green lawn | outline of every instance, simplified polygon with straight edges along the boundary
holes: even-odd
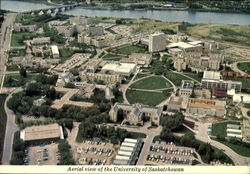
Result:
[[[130,86],[131,88],[142,89],[156,89],[167,88],[172,87],[170,83],[165,79],[163,77],[153,76],[151,77],[150,77],[140,80],[136,82]]]
[[[250,104],[246,103],[245,105],[244,103],[244,107],[250,109]]]
[[[123,58],[126,58],[123,56],[112,54],[107,54],[101,58],[104,60],[115,61],[119,61]]]
[[[127,90],[126,94],[127,100],[128,98],[129,103],[133,104],[136,103],[141,103],[146,105],[150,105],[154,106],[157,105],[170,96],[162,93],[154,92],[135,91],[133,90]]]
[[[215,136],[225,137],[227,136],[226,132],[227,126],[227,124],[231,123],[232,124],[239,124],[239,122],[228,121],[228,122],[217,123],[212,125],[212,135]]]
[[[25,85],[26,83],[31,81],[35,79],[36,75],[32,74],[28,74],[26,78],[23,77],[19,74],[7,74],[5,77],[3,86],[6,87],[19,87]]]
[[[146,74],[140,74],[138,73],[135,78],[135,80],[148,76],[150,75]]]
[[[146,134],[137,132],[128,132],[130,133],[130,137],[128,137],[134,139],[141,138],[146,138]]]
[[[249,74],[250,74],[250,62],[245,62],[243,63],[238,63],[237,66],[239,69]]]
[[[20,32],[16,33],[18,32],[14,32],[12,33],[11,42],[11,46],[22,46],[26,45],[24,43],[25,40],[29,40],[36,36],[36,34],[27,32]]]
[[[250,148],[244,147],[240,145],[234,144],[231,143],[227,141],[222,141],[217,139],[213,139],[227,146],[237,153],[238,154],[242,156],[249,157],[250,157]]]
[[[62,64],[64,62],[74,54],[74,51],[67,48],[62,48],[64,49],[59,49],[61,60]]]
[[[129,55],[133,53],[143,53],[148,52],[146,51],[148,50],[143,47],[135,45],[130,45],[126,44],[128,45],[124,45],[110,49],[109,51],[112,52],[119,54],[124,54]]]
[[[10,65],[6,67],[6,70],[9,71],[19,71],[20,70],[19,66],[15,65]]]
[[[172,72],[167,72],[169,73],[166,73],[165,77],[169,79],[171,81],[177,86],[181,86],[182,79],[183,80],[190,80],[190,79],[186,77],[176,73]]]
[[[200,82],[201,82],[202,77],[199,77],[198,74],[194,73],[189,72],[191,73],[184,72],[186,73],[182,73],[185,74],[187,76],[188,76]]]

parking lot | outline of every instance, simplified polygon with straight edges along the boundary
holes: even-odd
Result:
[[[53,144],[46,145],[34,146],[27,148],[26,152],[28,155],[25,160],[26,160],[25,163],[29,165],[57,165],[57,164],[59,161],[60,153],[59,155],[58,148],[58,144],[52,143]]]
[[[77,164],[84,165],[111,165],[116,155],[118,150],[118,145],[116,148],[113,144],[101,142],[91,141],[83,141],[83,143],[79,146],[78,146],[76,150],[77,160]]]
[[[149,154],[147,155],[147,159],[146,164],[154,164],[161,165],[172,164],[187,165],[191,165],[194,159],[196,159],[194,156],[194,148],[175,146],[172,142],[170,143],[164,143],[166,142],[158,143],[157,142],[151,144]]]

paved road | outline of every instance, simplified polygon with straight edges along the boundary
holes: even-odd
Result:
[[[219,149],[221,149],[234,161],[235,165],[240,165],[249,166],[250,164],[250,158],[241,156],[239,155],[230,148],[223,144],[218,142],[211,139],[210,138],[207,133],[209,123],[198,123],[198,133],[195,135],[196,139],[200,140],[204,142],[209,143],[213,146]]]
[[[11,160],[12,151],[12,147],[13,143],[14,133],[19,130],[16,124],[15,123],[15,115],[12,110],[10,110],[7,106],[7,101],[11,98],[12,94],[18,92],[22,90],[22,88],[18,88],[11,94],[7,97],[4,105],[6,114],[7,116],[6,133],[5,132],[4,148],[3,155],[2,159],[3,165],[8,165],[10,160]]]
[[[3,83],[4,78],[5,64],[7,62],[7,58],[8,58],[7,52],[10,48],[10,44],[12,32],[12,27],[14,23],[16,16],[16,14],[14,13],[11,13],[7,14],[1,28],[1,33],[2,33],[1,37],[0,52],[0,78],[1,83],[0,90],[1,90]]]
[[[239,62],[235,62],[231,64],[230,65],[231,69],[235,72],[238,72],[244,75],[244,74],[248,74],[246,73],[245,72],[240,70],[239,68],[238,70],[237,64],[239,63],[250,62],[250,61],[237,61]]]

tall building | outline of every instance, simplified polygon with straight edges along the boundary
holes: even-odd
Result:
[[[155,34],[151,34],[149,37],[149,52],[155,52],[164,51],[166,48],[166,37],[164,33],[157,33]]]

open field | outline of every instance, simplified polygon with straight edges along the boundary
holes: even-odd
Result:
[[[131,88],[142,89],[155,89],[168,88],[172,87],[170,83],[165,79],[163,77],[151,76],[153,77],[149,77],[138,81],[130,86]]]
[[[21,69],[16,65],[8,65],[10,66],[6,66],[6,71],[19,71]]]
[[[25,32],[17,32],[19,33],[14,32],[12,33],[11,42],[11,46],[22,46],[26,45],[24,43],[25,40],[29,40],[36,36],[36,34]]]
[[[193,73],[189,72],[191,73],[187,72],[184,72],[183,74],[192,78],[200,82],[201,82],[202,77],[201,77],[197,74]]]
[[[165,76],[167,78],[171,81],[177,86],[181,86],[182,79],[183,80],[190,80],[190,79],[186,77],[176,73],[172,72],[167,72]]]
[[[25,85],[26,83],[31,81],[34,80],[36,75],[32,74],[27,74],[27,77],[25,78],[23,77],[19,74],[7,74],[5,77],[3,86],[6,87],[19,87]]]
[[[249,75],[250,73],[250,62],[245,62],[243,63],[239,63],[238,62],[237,67],[244,72],[248,73]]]
[[[142,74],[138,73],[135,78],[134,80],[135,80],[148,76],[148,74]]]
[[[233,144],[227,141],[222,141],[217,139],[213,139],[227,146],[237,153],[238,154],[242,156],[249,157],[250,157],[250,148],[244,147],[241,145]]]
[[[162,93],[154,92],[134,91],[136,90],[127,90],[126,96],[128,100],[131,103],[129,104],[140,103],[147,105],[151,105],[154,106],[159,104],[164,100],[170,97]]]
[[[133,53],[145,53],[147,50],[143,47],[135,45],[131,45],[127,44],[128,45],[124,45],[110,49],[109,51],[115,53],[120,54],[129,55]]]
[[[227,124],[230,123],[239,124],[239,122],[235,122],[229,121],[230,122],[225,122],[213,124],[212,127],[212,135],[215,136],[225,137],[227,136],[226,134]]]
[[[137,132],[129,132],[131,136],[130,138],[135,139],[142,138],[146,138],[146,134]]]
[[[6,124],[7,119],[6,114],[4,110],[4,102],[6,98],[6,95],[0,95],[0,107],[1,111],[0,118],[0,164],[2,164],[2,157],[4,145],[5,132]]]
[[[123,56],[112,54],[107,54],[101,58],[104,60],[111,61],[118,61],[122,59],[122,58],[126,58]]]

